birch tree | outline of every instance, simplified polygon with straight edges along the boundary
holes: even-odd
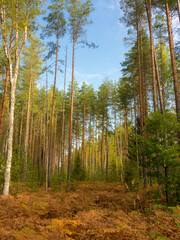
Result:
[[[20,60],[28,35],[29,30],[30,31],[31,27],[31,23],[35,16],[40,13],[39,6],[41,0],[30,0],[26,1],[10,0],[6,1],[0,0],[0,32],[3,42],[4,51],[9,64],[9,70],[10,92],[10,101],[8,121],[8,128],[7,151],[7,155],[5,171],[4,180],[3,195],[8,195],[9,193],[10,176],[11,168],[12,155],[13,145],[13,136],[14,120],[15,98],[16,86],[19,69]],[[10,40],[13,35],[13,41]]]

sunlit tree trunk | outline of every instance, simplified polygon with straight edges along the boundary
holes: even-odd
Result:
[[[108,139],[108,124],[109,126],[108,121],[108,114],[107,112],[106,119],[106,178],[108,179],[109,165],[109,147],[108,144],[109,146]]]
[[[163,98],[161,88],[159,73],[157,59],[154,45],[153,47],[154,51],[154,57],[155,65],[156,73],[157,81],[159,96],[160,105],[160,109],[162,114],[164,113],[164,109]]]
[[[162,92],[163,106],[165,111],[165,96],[164,81],[164,73],[163,62],[163,58],[162,43],[162,39],[160,39],[160,52],[161,66],[161,78]]]
[[[37,166],[39,166],[38,170],[40,171],[38,171],[39,175],[39,181],[41,184],[41,173],[42,159],[42,136],[43,132],[42,134],[43,129],[42,116],[40,118],[40,135],[39,139],[40,137],[39,142],[39,163],[38,161],[39,165]]]
[[[124,153],[126,161],[128,161],[128,128],[127,115],[127,111],[125,108],[124,113],[124,121],[125,127],[124,131],[125,133],[124,137],[125,147],[124,145],[125,149],[124,147]]]
[[[68,165],[67,182],[67,187],[69,187],[70,181],[71,162],[71,157],[72,141],[72,135],[73,119],[73,101],[74,85],[74,65],[75,51],[76,35],[76,34],[75,30],[76,24],[74,20],[74,24],[73,41],[73,48],[72,65],[72,76],[71,93],[71,106],[70,117],[69,134],[69,141],[68,158]]]
[[[135,78],[133,78],[133,88],[134,104],[134,113],[135,117],[134,115],[135,119],[135,133],[136,149],[136,153],[137,169],[138,174],[139,172],[139,165],[138,150],[138,145],[137,130],[137,111],[136,96],[136,89],[135,82]]]
[[[83,110],[83,126],[82,141],[82,158],[83,168],[85,165],[85,124],[86,112],[86,108],[85,101],[84,99]]]
[[[49,138],[48,139],[49,131],[49,108],[48,104],[49,106],[48,97],[48,76],[47,65],[47,61],[46,64],[46,138],[45,142],[46,140],[45,147],[46,145],[45,150],[45,170],[46,174],[45,187],[46,192],[48,189],[48,171],[49,173],[48,169],[49,163],[48,158],[49,160],[49,155],[48,151],[49,141],[48,142]]]
[[[29,128],[30,116],[30,112],[31,96],[31,90],[33,78],[32,73],[32,62],[31,60],[30,73],[29,85],[28,96],[27,108],[26,119],[25,133],[24,140],[24,150],[25,154],[24,163],[24,172],[26,176],[27,165],[27,161],[28,149],[29,133]]]
[[[115,158],[116,172],[116,178],[118,175],[118,168],[117,153],[117,125],[116,127],[117,123],[115,122],[117,122],[116,118],[117,118],[116,106],[115,104],[114,110],[115,124],[115,135],[114,139],[115,153]]]
[[[103,115],[102,124],[102,133],[101,148],[101,171],[103,175],[104,172],[104,156],[105,158],[104,151],[104,117]]]
[[[152,77],[153,93],[153,100],[154,110],[156,113],[157,109],[157,102],[156,87],[155,70],[154,52],[154,42],[153,38],[152,23],[152,17],[151,4],[151,0],[149,0],[149,4],[148,4],[147,0],[145,0],[146,4],[146,9],[149,26],[150,38],[151,55],[151,59],[152,73]]]
[[[49,160],[48,167],[48,186],[50,186],[50,179],[51,167],[52,163],[51,165],[52,158],[53,144],[52,145],[53,139],[52,140],[53,136],[53,131],[54,121],[55,105],[55,93],[56,87],[57,71],[58,56],[59,44],[59,33],[60,19],[58,18],[57,34],[56,51],[55,69],[54,85],[53,90],[52,106],[51,121],[50,133],[49,146],[49,158],[48,162]]]
[[[168,28],[169,42],[171,57],[172,70],[173,74],[174,90],[175,95],[176,111],[179,122],[180,120],[180,100],[179,87],[178,80],[177,69],[175,53],[174,49],[174,45],[172,31],[172,26],[170,12],[169,5],[167,1],[165,4],[166,11],[167,23]]]
[[[22,140],[22,136],[23,122],[24,113],[23,115],[24,112],[24,109],[22,105],[21,116],[20,129],[19,133],[20,131],[19,136],[19,147],[21,147]]]
[[[3,195],[8,195],[9,193],[10,176],[11,168],[12,155],[13,147],[13,139],[14,121],[14,117],[15,99],[15,93],[16,89],[17,73],[15,76],[10,78],[10,106],[9,111],[8,128],[8,132],[7,147],[8,145],[7,153],[7,157],[5,171],[4,180]],[[9,67],[12,68],[12,66]]]
[[[5,110],[5,105],[6,101],[7,93],[9,78],[9,63],[6,68],[6,77],[4,91],[3,99],[2,104],[1,114],[0,121],[0,134],[1,134],[3,122]]]
[[[142,87],[142,83],[141,66],[141,58],[140,49],[139,32],[139,22],[137,10],[137,0],[136,1],[136,23],[137,39],[137,44],[138,60],[138,73],[139,87],[139,91],[140,107],[140,126],[141,132],[142,134],[143,127],[143,123],[144,119],[143,114],[143,104]]]

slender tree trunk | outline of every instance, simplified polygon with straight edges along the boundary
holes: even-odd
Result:
[[[102,135],[101,150],[101,171],[103,176],[104,170],[104,115],[102,121],[103,121],[102,124],[103,125],[102,128]]]
[[[93,126],[92,139],[92,174],[94,175],[96,167],[95,162],[95,153],[94,150],[95,152],[94,145],[94,136],[95,132],[94,127],[94,120],[93,122]]]
[[[82,142],[82,158],[83,168],[85,165],[84,157],[85,153],[84,155],[85,150],[84,152],[85,148],[85,124],[86,112],[86,108],[85,101],[84,99],[83,110],[83,127]]]
[[[155,71],[154,50],[154,42],[153,38],[152,23],[152,19],[151,4],[151,0],[149,0],[149,4],[148,5],[147,0],[145,0],[146,4],[146,8],[148,21],[149,25],[150,39],[151,53],[151,57],[152,73],[152,77],[153,93],[153,98],[154,110],[156,113],[157,109],[157,101],[156,88]]]
[[[109,145],[108,140],[108,114],[107,112],[106,119],[106,178],[108,179],[109,164],[109,148],[108,143]]]
[[[48,172],[49,160],[48,162],[49,156],[48,149],[49,143],[48,139],[49,131],[49,123],[48,125],[49,119],[49,114],[48,99],[48,76],[47,65],[47,61],[46,63],[46,141],[45,156],[46,156],[45,163],[45,170],[46,174],[45,189],[47,192],[48,188],[48,174],[49,170]]]
[[[20,127],[19,140],[19,147],[21,147],[22,139],[22,135],[23,123],[23,119],[24,115],[23,112],[24,114],[24,109],[22,105],[21,118]]]
[[[40,144],[39,149],[39,166],[38,170],[39,174],[39,181],[41,185],[41,173],[42,159],[42,130],[43,132],[42,127],[43,129],[42,124],[43,126],[42,119],[42,115],[40,118],[40,133],[39,146]]]
[[[162,91],[163,105],[165,111],[165,98],[164,83],[164,73],[163,62],[163,58],[162,43],[162,39],[160,39],[160,51],[161,65],[161,77]]]
[[[136,97],[136,89],[135,82],[135,78],[133,78],[133,87],[134,101],[134,108],[135,122],[135,134],[136,148],[136,155],[137,167],[137,171],[139,174],[139,165],[138,150],[138,145],[137,130],[137,112]]]
[[[8,132],[7,147],[8,145],[7,153],[7,157],[5,171],[4,178],[3,195],[8,195],[9,193],[10,176],[11,168],[12,155],[13,147],[13,138],[14,122],[14,118],[15,100],[15,95],[16,87],[17,75],[16,75],[12,78],[10,78],[10,104],[8,122]],[[10,67],[12,67],[11,65]]]
[[[119,150],[120,163],[121,169],[121,180],[123,183],[123,173],[124,175],[123,171],[123,167],[122,152],[122,131],[121,118],[121,114],[120,116],[120,127],[119,132],[120,130],[120,135]]]
[[[163,98],[161,88],[160,80],[158,66],[157,59],[154,45],[153,47],[154,51],[154,56],[155,66],[156,72],[157,82],[159,95],[160,107],[162,115],[164,113],[164,109]]]
[[[91,151],[91,112],[90,112],[89,127],[89,177],[91,177],[92,168],[92,164]]]
[[[36,159],[34,155],[35,145],[36,131],[36,125],[34,124],[33,132],[32,139],[32,147],[31,154],[33,161],[35,167],[36,165]]]
[[[141,58],[140,51],[139,34],[139,22],[138,15],[137,11],[139,10],[136,10],[136,22],[137,38],[137,43],[138,59],[138,68],[139,84],[139,90],[140,106],[140,129],[142,134],[143,127],[143,123],[144,119],[143,114],[143,104],[142,87],[142,81],[141,76],[142,78],[141,71]],[[137,0],[136,1],[136,8],[138,7],[137,4]]]
[[[9,63],[6,68],[6,78],[4,90],[4,94],[2,104],[1,116],[0,121],[0,135],[2,130],[3,121],[5,110],[5,105],[7,93],[9,78]]]
[[[75,51],[76,35],[75,29],[76,25],[75,21],[74,20],[74,24],[73,41],[73,48],[72,65],[72,84],[71,88],[72,86],[71,93],[71,108],[70,117],[69,134],[69,141],[68,158],[68,165],[67,182],[67,188],[69,188],[70,180],[71,164],[71,157],[72,141],[72,135],[73,119],[73,101],[74,85],[74,65]]]
[[[62,135],[61,140],[62,138],[61,149],[61,174],[60,183],[62,187],[63,174],[64,160],[64,154],[65,138],[65,94],[66,82],[67,66],[67,53],[68,49],[66,45],[66,51],[65,64],[65,68],[64,83],[63,101],[63,110],[62,125]]]
[[[53,139],[52,140],[53,136],[53,131],[54,121],[55,105],[55,93],[56,87],[57,71],[58,56],[59,42],[59,32],[60,20],[58,19],[57,35],[56,52],[55,70],[54,84],[53,91],[52,105],[51,122],[50,132],[49,147],[49,157],[48,162],[49,160],[48,167],[48,186],[50,186],[50,179],[51,167],[52,157],[52,153],[53,143],[52,145]]]
[[[117,125],[116,120],[117,116],[116,118],[117,115],[116,110],[116,103],[114,109],[115,124],[115,135],[114,139],[115,153],[115,158],[116,172],[116,179],[118,176],[118,168],[117,153],[117,128],[116,123]]]
[[[98,133],[97,120],[97,116],[96,118],[96,134],[95,132],[96,137],[95,144],[96,144],[95,149],[95,171],[96,173],[98,166],[99,168],[98,163],[98,145],[97,147],[98,143]]]
[[[45,172],[45,163],[46,151],[45,153],[46,149],[46,110],[45,111],[45,115],[43,115],[43,150],[42,165],[42,171]],[[46,109],[46,105],[45,108]]]
[[[79,113],[77,110],[77,121],[76,134],[76,145],[75,158],[76,163],[78,159],[78,145],[79,131]]]
[[[33,78],[32,73],[32,62],[31,60],[30,73],[29,85],[28,96],[27,108],[26,121],[25,133],[24,142],[24,150],[25,154],[24,163],[24,172],[26,176],[27,166],[27,161],[28,149],[29,133],[29,128],[30,112],[31,96],[31,90]]]
[[[31,100],[32,98],[31,103],[32,103],[31,106],[31,122],[30,131],[29,142],[28,146],[29,144],[29,156],[34,156],[32,155],[33,149],[32,145],[33,137],[33,132],[34,118],[34,96],[33,91],[34,87],[33,84],[33,80],[32,83],[32,95]]]
[[[180,120],[180,100],[179,87],[178,80],[177,69],[175,53],[174,49],[174,45],[172,31],[172,26],[170,12],[169,6],[167,1],[165,4],[166,11],[167,23],[168,28],[169,42],[171,57],[172,70],[173,74],[174,90],[175,95],[176,111],[179,122]]]
[[[125,149],[124,153],[126,161],[128,161],[128,130],[127,115],[127,111],[125,108],[124,115],[125,131],[124,129],[125,133]]]

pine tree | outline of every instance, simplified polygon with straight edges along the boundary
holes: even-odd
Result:
[[[70,180],[71,162],[72,141],[72,137],[73,119],[73,103],[74,83],[74,68],[75,52],[75,48],[77,41],[79,41],[84,37],[85,31],[83,27],[92,22],[88,21],[89,16],[93,9],[92,5],[91,0],[88,0],[83,3],[81,1],[77,0],[68,0],[67,3],[67,10],[69,14],[69,27],[71,38],[73,40],[73,44],[72,65],[72,75],[71,96],[71,109],[70,114],[69,135],[69,139],[68,160],[68,171],[67,186],[69,187]]]

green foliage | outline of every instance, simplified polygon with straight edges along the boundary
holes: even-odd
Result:
[[[74,165],[74,169],[72,171],[71,176],[72,182],[73,180],[78,181],[84,181],[86,178],[86,173],[82,166],[82,162],[80,158],[80,154],[78,152],[77,159],[75,161]]]
[[[23,175],[23,169],[24,165],[23,167],[24,162],[23,160],[25,156],[24,157],[24,153],[21,148],[18,147],[20,146],[15,146],[13,151],[12,162],[11,179],[11,181],[18,182],[22,181]]]
[[[3,187],[4,175],[5,167],[5,163],[6,155],[4,154],[0,154],[0,191],[1,191]]]
[[[27,172],[26,183],[27,187],[33,191],[37,191],[40,185],[39,177],[38,172],[38,170],[35,164],[31,158],[28,159]]]
[[[89,21],[88,18],[90,14],[94,9],[91,0],[87,0],[83,3],[79,0],[67,0],[66,8],[68,13],[69,13],[69,30],[72,39],[75,37],[75,42],[79,41],[81,37],[81,40],[85,41],[84,39],[86,34],[86,30],[83,29],[85,25],[86,26],[92,23],[92,21]],[[75,33],[75,36],[74,35]]]
[[[180,184],[179,186],[180,178],[180,172],[179,153],[180,155],[179,148],[179,141],[178,137],[179,125],[175,114],[165,110],[164,115],[159,112],[151,113],[146,120],[146,126],[145,130],[148,137],[142,138],[142,142],[145,143],[140,151],[143,151],[143,155],[147,157],[149,161],[145,163],[147,167],[151,166],[151,173],[152,177],[156,177],[164,187],[164,191],[170,193],[179,202],[179,196]],[[165,170],[159,172],[159,167]]]

